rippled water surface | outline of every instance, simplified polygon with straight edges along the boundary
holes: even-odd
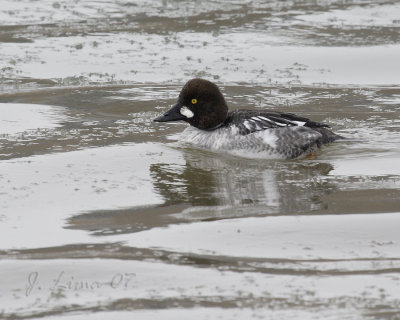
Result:
[[[0,18],[0,318],[9,319],[264,319],[400,319],[400,4],[396,1],[180,1],[176,0],[150,1],[67,1],[1,0]],[[348,139],[322,148],[315,159],[271,160],[235,156],[198,149],[179,143],[179,134],[187,126],[182,123],[155,123],[151,120],[168,108],[175,100],[183,84],[192,77],[202,77],[218,83],[231,109],[242,108],[292,112],[331,124],[332,129]]]

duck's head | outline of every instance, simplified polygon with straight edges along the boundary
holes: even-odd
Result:
[[[159,122],[177,121],[181,120],[187,122],[191,125],[200,129],[207,130],[211,130],[219,126],[226,120],[228,112],[228,108],[224,98],[218,87],[212,82],[202,79],[192,79],[185,84],[180,93],[177,101],[172,107],[172,108],[163,115],[153,120]]]

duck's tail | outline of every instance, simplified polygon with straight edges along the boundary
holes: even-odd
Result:
[[[338,140],[342,140],[346,139],[346,138],[333,132],[329,129],[326,127],[313,127],[312,129],[320,133],[322,136],[317,142],[319,146],[325,144],[331,143]]]

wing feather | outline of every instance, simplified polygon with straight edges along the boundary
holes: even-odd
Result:
[[[290,113],[270,112],[266,111],[246,110],[237,110],[229,112],[228,118],[226,122],[239,128],[240,134],[245,135],[255,132],[276,128],[290,126],[303,126],[313,128],[317,128],[330,127],[324,123],[314,122],[307,118]]]

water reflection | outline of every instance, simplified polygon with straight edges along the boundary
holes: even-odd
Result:
[[[325,178],[333,168],[331,164],[327,163],[308,161],[269,161],[243,159],[195,149],[177,149],[184,163],[152,163],[149,167],[150,175],[155,193],[160,195],[165,202],[161,205],[146,207],[136,207],[120,210],[102,210],[76,215],[68,220],[68,228],[86,230],[98,235],[102,235],[137,232],[174,223],[223,219],[250,216],[259,216],[281,214],[292,214],[310,212],[321,208],[321,197],[336,189],[334,185]]]
[[[312,210],[319,208],[318,199],[321,195],[331,191],[334,187],[323,179],[333,168],[331,164],[308,161],[250,160],[191,149],[187,149],[183,151],[186,164],[186,168],[190,168],[191,174],[184,176],[176,175],[171,166],[165,165],[164,167],[169,173],[169,179],[164,180],[162,175],[158,175],[159,179],[156,187],[164,197],[169,198],[160,190],[171,189],[170,179],[172,174],[173,179],[183,182],[183,185],[196,185],[195,189],[187,189],[183,193],[187,199],[208,199],[208,201],[199,201],[198,206],[209,206],[217,200],[218,207],[228,209],[208,212],[208,218],[225,218],[234,216],[261,215],[281,213],[293,213]],[[205,215],[208,210],[198,209]]]

